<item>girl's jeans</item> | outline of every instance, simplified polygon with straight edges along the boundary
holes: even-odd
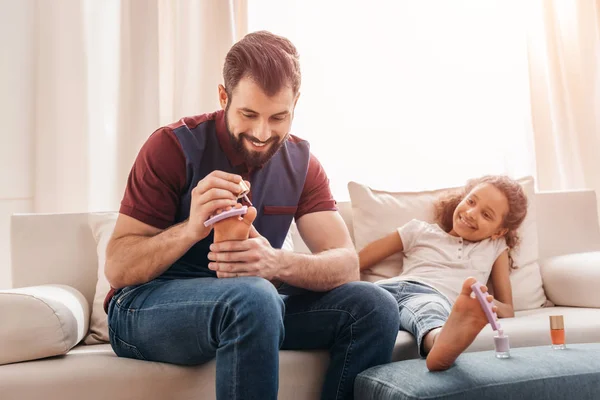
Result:
[[[400,329],[413,334],[417,341],[419,352],[422,357],[427,357],[423,347],[423,339],[428,332],[436,328],[443,326],[451,311],[452,305],[447,298],[434,289],[427,285],[421,283],[410,281],[401,281],[390,283],[383,283],[378,285],[392,294],[396,300],[400,318]]]

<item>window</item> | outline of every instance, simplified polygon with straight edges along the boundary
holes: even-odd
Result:
[[[416,190],[461,185],[466,179],[488,173],[505,173],[517,177],[534,173],[534,158],[532,153],[526,37],[520,21],[516,1],[361,1],[249,0],[249,31],[266,30],[288,37],[297,46],[300,56],[303,80],[292,133],[310,141],[312,151],[326,168],[337,201],[348,200],[346,183],[352,179],[385,190]]]

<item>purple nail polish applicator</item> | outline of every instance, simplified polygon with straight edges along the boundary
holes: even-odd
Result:
[[[222,212],[219,214],[211,218],[204,222],[205,227],[207,227],[219,221],[232,217],[236,216],[245,215],[247,212],[248,208],[247,206],[243,206],[240,208],[234,208],[227,211]]]
[[[486,298],[486,294],[482,293],[481,287],[484,285],[479,282],[475,282],[471,287],[483,310],[493,330],[498,333],[494,337],[494,341],[496,352],[496,358],[510,358],[509,336],[505,335],[500,323],[498,322],[496,313],[492,311],[493,305]]]

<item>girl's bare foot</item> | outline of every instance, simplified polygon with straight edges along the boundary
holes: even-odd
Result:
[[[213,225],[214,233],[214,241],[215,243],[232,240],[243,240],[248,239],[250,228],[257,215],[256,207],[248,207],[247,214],[240,216],[234,216],[217,222]],[[232,207],[228,207],[224,209],[218,210],[216,214],[232,209]],[[243,206],[238,203],[234,208],[240,208]]]
[[[427,368],[431,371],[439,371],[449,369],[456,359],[473,341],[479,333],[488,323],[487,317],[482,309],[478,299],[471,297],[472,290],[471,286],[476,282],[476,278],[468,278],[463,283],[462,290],[453,306],[448,319],[434,340],[433,346],[427,357],[426,362]],[[488,301],[493,302],[493,297],[488,295]],[[482,291],[487,293],[487,287],[483,286]]]

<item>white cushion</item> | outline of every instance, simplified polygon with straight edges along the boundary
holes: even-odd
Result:
[[[509,336],[509,344],[511,348],[534,346],[551,346],[549,315],[563,315],[564,319],[567,347],[572,343],[587,343],[600,341],[600,309],[594,308],[559,307],[549,307],[516,312],[514,318],[502,318],[500,321],[505,334]],[[493,337],[495,333],[488,323],[466,351],[494,350]]]
[[[373,189],[357,182],[349,182],[348,188],[352,206],[353,226],[356,249],[359,251],[369,243],[390,233],[414,218],[429,222],[434,222],[434,203],[443,192],[457,188],[445,188],[436,190],[417,192],[393,192]],[[522,240],[519,250],[512,255],[518,268],[511,273],[514,306],[515,310],[522,310],[538,308],[549,304],[544,293],[538,262],[538,244],[536,220],[536,207],[534,199],[534,178],[529,177],[519,180],[523,187],[529,200],[528,214],[518,232]],[[361,274],[361,279],[373,282],[382,279],[398,276],[402,271],[402,254],[398,253],[387,258]]]
[[[597,285],[600,281],[600,252],[586,252],[553,257],[546,259],[541,262],[541,268],[545,289],[548,296],[556,305],[575,307],[581,307],[600,308],[600,292]]]
[[[106,259],[106,248],[109,240],[114,230],[118,214],[117,212],[108,212],[104,213],[90,213],[88,216],[88,222],[97,246],[98,267],[96,289],[92,306],[89,334],[85,338],[84,343],[88,344],[109,343],[107,314],[104,310],[103,305],[105,298],[110,289],[110,285],[107,280],[104,273],[104,267]]]
[[[216,398],[215,360],[196,366],[185,366],[117,357],[109,344],[90,345],[77,346],[63,357],[9,365],[0,368],[0,400],[128,400],[136,399],[151,400],[212,400]],[[329,362],[329,356],[327,350],[308,350],[306,351],[280,351],[279,356],[279,387],[278,398],[300,400],[319,399],[323,383]]]
[[[0,290],[0,365],[5,364],[42,358],[65,354],[72,348],[81,341],[87,331],[89,315],[88,304],[84,296],[74,288],[64,285],[41,285],[30,287],[4,290]]]

